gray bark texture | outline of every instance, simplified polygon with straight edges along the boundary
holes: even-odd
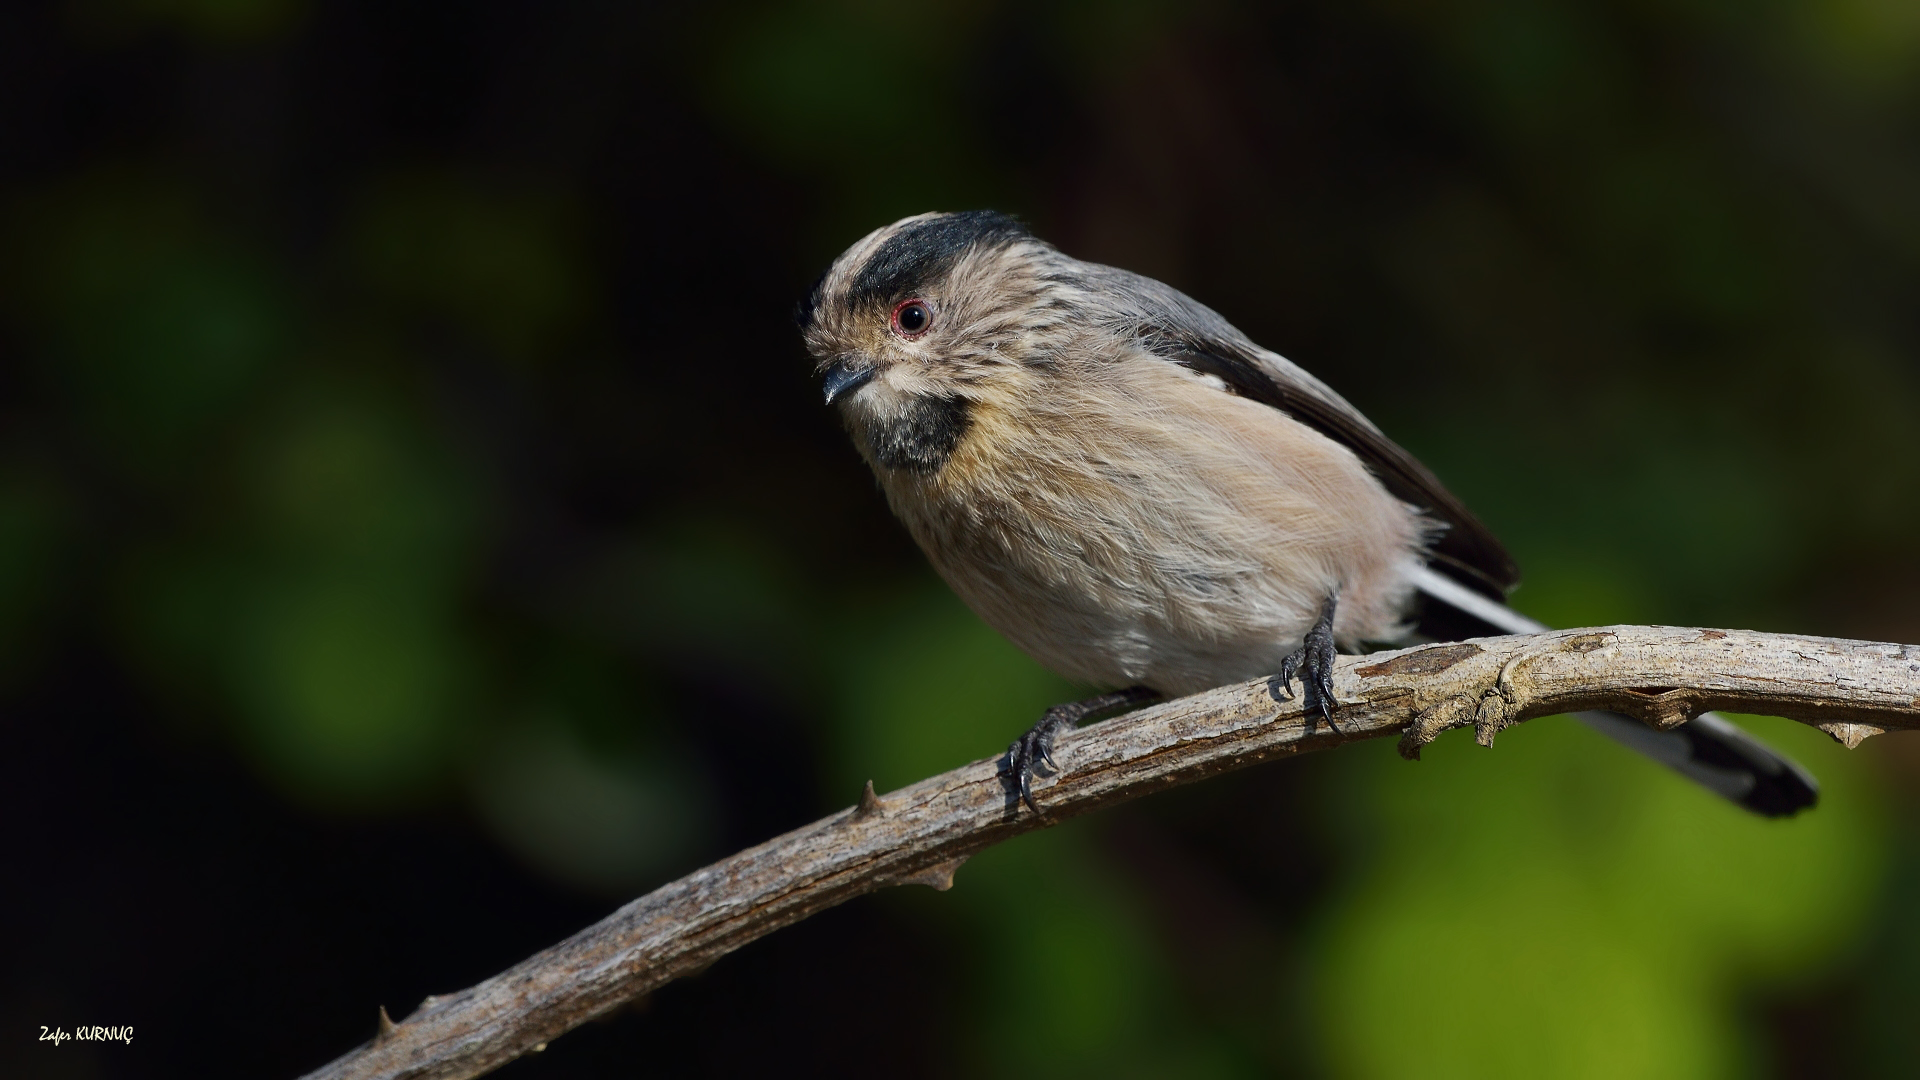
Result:
[[[1013,836],[1147,794],[1260,762],[1396,734],[1406,757],[1447,728],[1472,726],[1484,746],[1507,726],[1542,715],[1610,709],[1668,729],[1711,709],[1779,715],[1816,726],[1850,747],[1883,730],[1920,728],[1920,646],[1722,630],[1619,626],[1431,645],[1339,659],[1334,678],[1337,731],[1306,717],[1301,696],[1275,701],[1263,679],[1145,708],[1062,736],[1054,752],[1062,770],[1035,788],[1044,817],[1021,808],[996,759],[981,760],[880,797],[869,784],[859,804],[663,885],[568,939],[471,988],[429,997],[397,1024],[380,1008],[374,1039],[308,1075],[307,1080],[474,1077],[546,1045],[548,1041],[786,925],[865,893],[894,885],[922,884],[944,891],[968,856]]]

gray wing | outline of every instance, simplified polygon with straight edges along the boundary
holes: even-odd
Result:
[[[1269,405],[1353,450],[1391,493],[1446,526],[1430,547],[1430,563],[1438,570],[1491,597],[1501,600],[1520,580],[1518,568],[1502,544],[1431,471],[1383,433],[1329,387],[1284,357],[1256,345],[1217,313],[1158,281],[1112,267],[1081,263],[1092,298],[1113,305],[1104,318],[1159,356],[1221,379],[1233,393]]]
[[[1504,606],[1504,593],[1518,582],[1518,569],[1502,545],[1427,469],[1319,380],[1284,358],[1253,343],[1218,314],[1157,281],[1109,267],[1081,264],[1093,303],[1111,306],[1101,317],[1161,357],[1220,378],[1233,393],[1270,405],[1353,450],[1393,494],[1449,526],[1434,544],[1418,588],[1427,601],[1419,619],[1422,632],[1443,640],[1485,635],[1537,633],[1546,628]],[[1768,817],[1787,816],[1817,803],[1819,786],[1803,768],[1716,714],[1705,714],[1670,732],[1658,732],[1618,713],[1576,713],[1578,720],[1753,811]]]

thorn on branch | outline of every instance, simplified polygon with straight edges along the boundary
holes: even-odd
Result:
[[[1872,725],[1849,722],[1834,722],[1817,725],[1819,729],[1850,750],[1855,749],[1868,738],[1883,733],[1886,729]]]
[[[380,1005],[378,1011],[376,1033],[373,1041],[376,1046],[384,1043],[393,1037],[397,1029],[397,1025],[393,1022],[384,1006]]]
[[[964,855],[953,859],[933,865],[911,875],[878,879],[880,884],[891,885],[926,885],[937,891],[947,891],[952,887],[957,870],[969,859],[971,855]]]
[[[866,783],[858,804],[855,808],[852,816],[853,820],[860,820],[883,813],[883,807],[876,793],[872,780],[870,778]]]

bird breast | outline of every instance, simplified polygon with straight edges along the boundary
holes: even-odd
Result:
[[[1335,634],[1346,645],[1399,636],[1425,529],[1415,510],[1390,496],[1349,450],[1265,405],[1239,398],[1164,360],[1143,358],[1038,371],[971,389],[968,396],[900,404],[870,414],[863,446],[897,514],[944,578],[981,618],[1045,665],[1074,681],[1099,686],[1142,684],[1176,695],[1271,673],[1300,642],[1328,595],[1339,595]]]

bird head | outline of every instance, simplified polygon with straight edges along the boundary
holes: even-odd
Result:
[[[795,316],[820,376],[826,402],[839,406],[850,422],[898,410],[914,399],[972,398],[1030,356],[1047,319],[1035,319],[1049,285],[1044,267],[1054,252],[1011,217],[991,211],[921,214],[876,230],[852,246],[832,264],[798,308]]]

